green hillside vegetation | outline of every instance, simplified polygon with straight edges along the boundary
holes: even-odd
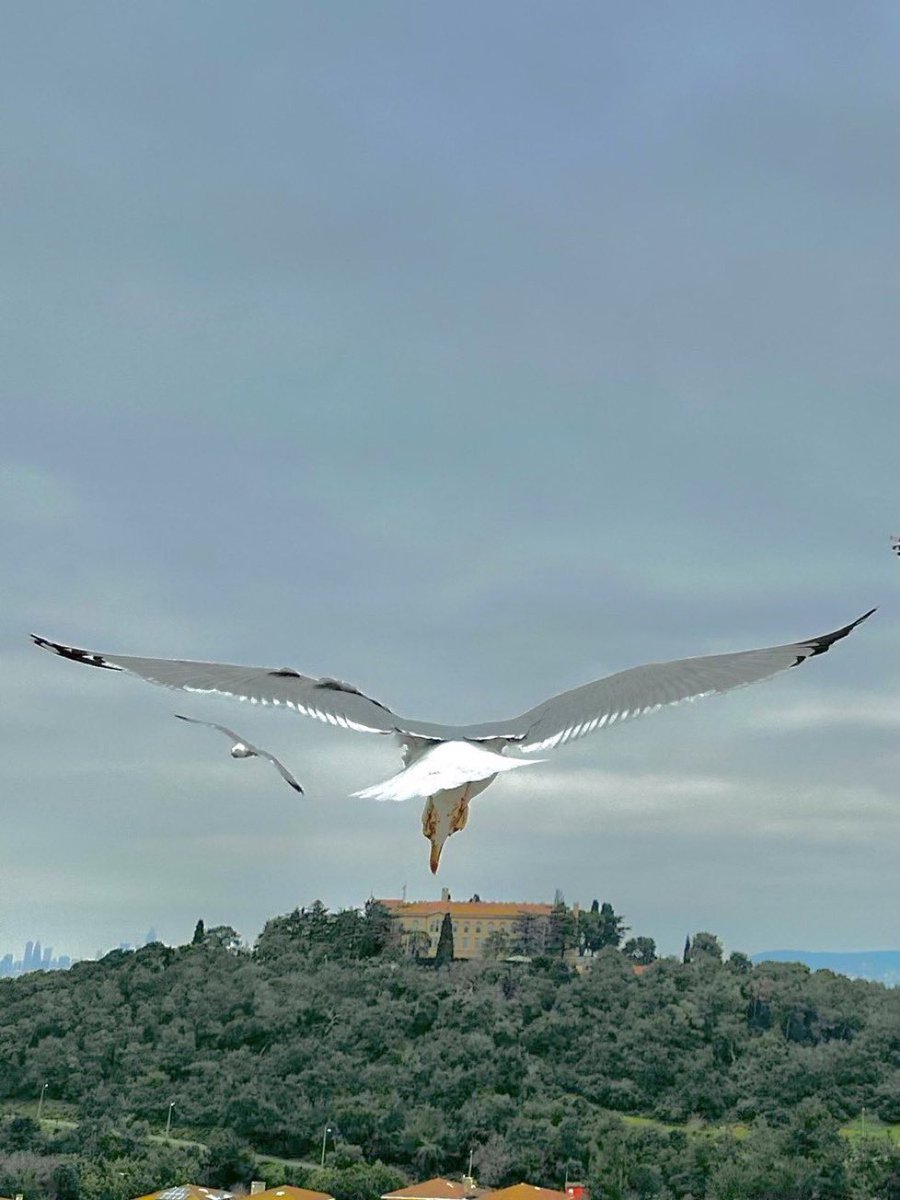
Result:
[[[171,949],[158,943],[57,972],[0,981],[0,1110],[12,1114],[0,1127],[0,1195],[24,1191],[28,1200],[119,1200],[190,1178],[214,1184],[248,1183],[264,1155],[266,1182],[296,1182],[350,1200],[369,1200],[410,1178],[462,1173],[473,1148],[477,1175],[487,1185],[527,1180],[558,1188],[567,1174],[590,1182],[594,1200],[739,1200],[900,1200],[900,1149],[882,1132],[900,1120],[900,991],[786,963],[753,964],[741,953],[724,960],[712,934],[695,935],[688,961],[655,958],[651,938],[624,940],[624,924],[608,905],[575,918],[560,907],[540,955],[529,962],[419,963],[393,943],[389,920],[378,904],[331,915],[319,904],[270,921],[252,950],[242,949],[233,929],[201,929],[189,945]],[[601,943],[589,971],[578,975],[562,958],[568,947]],[[21,1115],[47,1083],[44,1122]],[[175,1143],[160,1137],[172,1099]],[[332,1126],[325,1170],[319,1166],[324,1127]]]

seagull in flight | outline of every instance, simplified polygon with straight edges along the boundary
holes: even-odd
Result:
[[[230,753],[233,758],[237,759],[257,757],[267,760],[273,765],[281,776],[296,792],[303,795],[303,788],[277,757],[253,744],[226,726],[175,713],[176,718],[188,722],[208,727],[219,731],[226,735],[233,743]]]
[[[875,612],[873,608],[854,621],[833,632],[779,646],[644,665],[625,670],[559,694],[511,719],[457,727],[404,718],[352,685],[330,677],[309,677],[290,667],[264,668],[204,662],[136,657],[83,650],[31,635],[37,646],[90,667],[131,673],[152,683],[197,694],[217,694],[264,706],[281,706],[339,728],[393,737],[402,750],[404,769],[386,781],[354,794],[364,798],[399,801],[424,796],[422,831],[431,844],[430,869],[435,874],[446,839],[466,826],[470,801],[501,773],[537,763],[540,759],[517,757],[551,750],[622,721],[646,715],[669,705],[729,691],[764,679],[822,654]],[[261,752],[237,738],[252,754]]]

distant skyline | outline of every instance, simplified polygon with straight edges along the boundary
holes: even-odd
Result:
[[[16,958],[15,951],[0,948],[0,977],[14,976],[37,970],[64,970],[87,957],[98,959],[113,949],[135,949],[135,943],[123,940],[105,950],[100,947],[93,956],[80,955],[76,956],[65,953],[60,953],[54,957],[53,953],[54,947],[42,944],[40,938],[29,938],[25,943],[21,958]],[[158,937],[155,928],[151,927],[143,938],[143,946],[155,941]]]
[[[894,948],[900,907],[900,565],[889,540],[900,532],[900,300],[896,281],[900,8],[885,1],[670,5],[414,3],[137,5],[35,2],[5,11],[6,61],[0,79],[4,193],[1,248],[0,643],[0,945],[20,946],[39,929],[49,944],[86,957],[152,918],[165,942],[188,941],[198,916],[254,939],[267,918],[320,898],[334,909],[370,895],[480,895],[497,899],[605,899],[666,952],[679,953],[687,930],[711,929],[730,947]],[[429,874],[419,806],[358,801],[349,794],[399,769],[395,745],[209,697],[174,694],[34,650],[29,632],[103,651],[283,666],[348,680],[398,711],[447,722],[505,718],[556,692],[642,662],[776,644],[832,630],[878,604],[878,613],[831,652],[771,682],[604,731],[502,780],[473,801],[468,827],[448,842],[436,881]],[[306,790],[297,797],[260,761],[237,761],[174,712],[228,724],[281,758]]]

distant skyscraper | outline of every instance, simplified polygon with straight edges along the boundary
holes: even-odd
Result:
[[[41,966],[45,969],[50,969],[52,960],[52,947],[49,946],[44,949],[41,961]]]
[[[31,969],[34,950],[34,943],[30,940],[26,942],[23,958],[23,970],[27,971]]]
[[[148,945],[159,940],[155,927],[150,927],[144,939],[144,945]]]

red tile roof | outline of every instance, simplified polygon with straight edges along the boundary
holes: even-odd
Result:
[[[572,1200],[566,1192],[538,1187],[524,1182],[492,1192],[490,1200]]]
[[[514,917],[524,913],[539,916],[548,916],[552,911],[552,906],[548,904],[516,902],[466,901],[417,901],[405,902],[401,900],[383,899],[378,902],[388,909],[393,915],[412,916],[440,915],[449,912],[452,916],[465,918],[486,919],[505,916]]]
[[[228,1191],[194,1184],[181,1184],[139,1197],[138,1200],[232,1200],[234,1194]]]
[[[330,1194],[289,1185],[283,1185],[278,1187],[265,1190],[253,1194],[253,1200],[296,1200],[335,1200]]]
[[[423,1182],[411,1184],[384,1195],[380,1200],[463,1200],[471,1196],[480,1197],[488,1193],[490,1189],[476,1187],[472,1189],[463,1183],[437,1177]]]

